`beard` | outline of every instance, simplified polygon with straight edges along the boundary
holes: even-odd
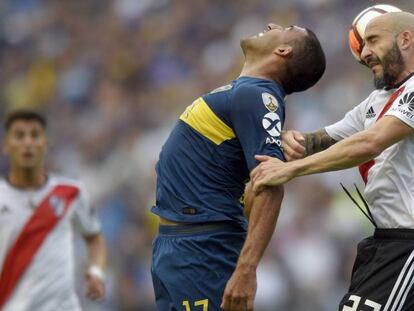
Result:
[[[376,89],[391,88],[397,81],[399,74],[404,70],[405,64],[403,57],[400,51],[396,42],[395,41],[392,47],[387,54],[383,57],[382,61],[377,57],[374,58],[375,62],[377,62],[381,64],[383,68],[383,72],[382,75],[374,76],[374,85]]]

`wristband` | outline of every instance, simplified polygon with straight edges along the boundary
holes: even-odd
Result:
[[[96,265],[92,265],[88,267],[87,273],[103,281],[105,276],[103,269]]]

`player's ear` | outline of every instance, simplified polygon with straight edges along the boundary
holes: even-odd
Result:
[[[412,32],[407,30],[408,31],[404,31],[399,34],[397,40],[400,50],[405,50],[409,48],[414,43],[413,40],[413,34]]]
[[[275,54],[282,57],[286,57],[290,55],[292,52],[292,46],[285,44],[281,44],[283,45],[279,45],[274,51]]]

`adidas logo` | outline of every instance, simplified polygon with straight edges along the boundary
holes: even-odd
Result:
[[[369,119],[369,118],[373,118],[377,115],[376,114],[372,106],[368,109],[368,110],[366,114],[366,118]]]

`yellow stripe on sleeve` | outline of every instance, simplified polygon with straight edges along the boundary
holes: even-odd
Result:
[[[188,106],[184,112],[180,117],[180,119],[202,135],[212,141],[218,145],[227,140],[231,139],[235,137],[233,130],[220,119],[210,108],[207,104],[202,97],[201,97],[196,100],[189,106]]]

